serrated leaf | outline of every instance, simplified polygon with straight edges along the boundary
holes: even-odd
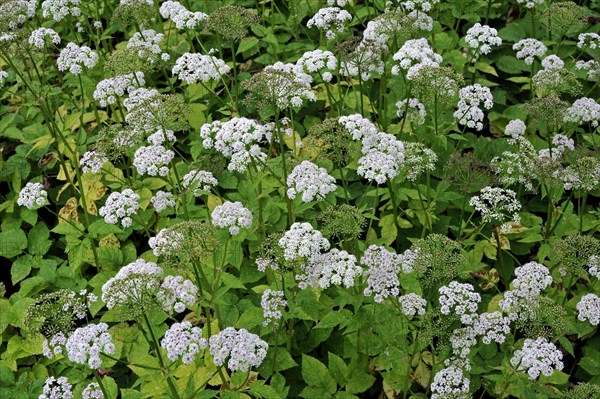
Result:
[[[336,393],[337,385],[335,380],[325,365],[317,359],[303,353],[302,358],[302,375],[305,382],[310,386],[321,388],[330,394]]]
[[[342,358],[333,353],[329,352],[328,355],[328,366],[331,373],[334,379],[335,379],[339,386],[345,386],[348,380],[349,372],[348,367]]]
[[[0,232],[0,257],[12,258],[22,253],[27,247],[28,243],[27,238],[24,232],[19,229]]]

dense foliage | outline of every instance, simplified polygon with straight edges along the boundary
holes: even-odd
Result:
[[[133,0],[0,0],[0,254],[4,284],[0,284],[0,397],[4,399],[275,398],[600,398],[600,211],[600,105],[597,101],[600,72],[599,2],[467,0],[296,0],[184,1]]]

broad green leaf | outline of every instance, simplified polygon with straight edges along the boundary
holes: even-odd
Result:
[[[332,394],[336,392],[337,385],[335,380],[325,365],[317,359],[303,353],[302,358],[302,375],[305,382],[310,386],[324,389],[327,393]]]
[[[0,257],[12,258],[22,253],[27,247],[28,243],[27,238],[24,232],[19,229],[13,230],[0,232]]]

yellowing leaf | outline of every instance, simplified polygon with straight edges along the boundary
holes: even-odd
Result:
[[[208,195],[208,199],[207,206],[208,204],[208,209],[212,212],[216,206],[222,205],[223,201],[219,198],[211,194]]]
[[[111,246],[120,248],[120,242],[118,238],[112,233],[111,233],[106,236],[100,240],[98,246],[100,247]]]
[[[67,201],[64,207],[60,209],[59,214],[59,223],[70,221],[77,221],[79,220],[77,211],[78,203],[77,199],[74,197],[70,197]]]

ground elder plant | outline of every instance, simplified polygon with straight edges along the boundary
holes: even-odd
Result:
[[[599,1],[325,0],[294,1],[0,0],[0,319],[0,398],[83,399],[476,398],[594,399],[600,397],[600,102]]]

